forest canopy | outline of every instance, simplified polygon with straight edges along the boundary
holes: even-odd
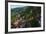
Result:
[[[12,24],[18,20],[20,20],[24,21],[25,20],[24,24],[25,23],[30,23],[31,28],[32,27],[36,26],[40,26],[39,20],[40,22],[41,20],[40,21],[41,17],[41,7],[31,6],[23,6],[25,7],[21,7],[11,8],[11,22]],[[25,28],[27,26],[26,24]],[[35,25],[34,26],[34,24],[35,24]]]

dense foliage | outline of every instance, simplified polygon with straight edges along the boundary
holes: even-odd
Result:
[[[41,19],[41,7],[25,6],[24,7],[19,7],[19,8],[17,7],[17,8],[13,8],[13,9],[11,9],[11,22],[12,24],[18,20],[20,20],[21,19],[22,21],[24,21],[23,23],[24,23],[23,25],[26,24],[24,27],[39,27],[41,22],[39,23],[39,21],[41,21],[40,19]],[[24,20],[25,20],[25,21]],[[22,23],[22,22],[21,23]],[[22,26],[22,25],[21,26]]]

